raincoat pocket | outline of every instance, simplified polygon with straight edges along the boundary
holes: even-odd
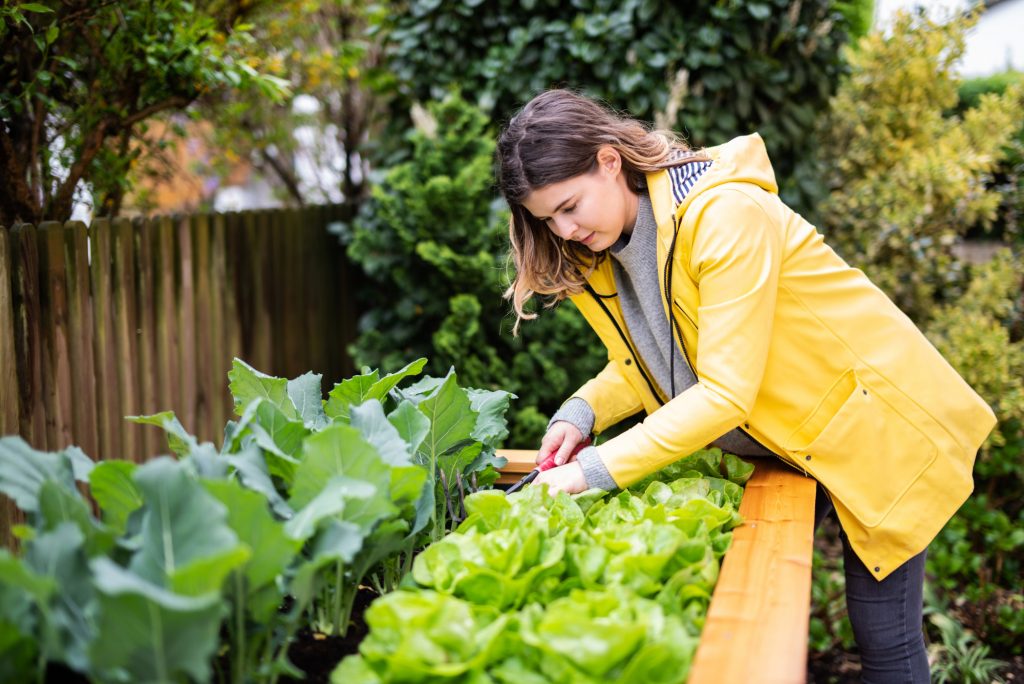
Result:
[[[934,442],[898,409],[898,401],[906,399],[893,387],[868,387],[853,370],[848,370],[829,390],[813,412],[790,437],[784,446],[791,457],[806,469],[866,527],[876,527],[937,456],[938,449]]]

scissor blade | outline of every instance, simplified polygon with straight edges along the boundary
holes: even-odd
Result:
[[[540,468],[535,468],[535,469],[507,489],[505,494],[510,494],[523,488],[527,484],[531,483],[540,473]]]

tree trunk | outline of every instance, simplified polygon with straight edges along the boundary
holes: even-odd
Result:
[[[27,180],[29,171],[16,151],[14,142],[8,134],[4,124],[0,122],[0,225],[11,226],[16,223],[21,222],[36,224],[42,219],[40,206],[34,201],[32,192]]]

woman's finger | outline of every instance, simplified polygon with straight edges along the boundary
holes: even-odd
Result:
[[[538,465],[545,460],[558,449],[562,442],[562,436],[557,434],[553,431],[549,431],[542,440],[541,446],[537,454],[535,461]]]
[[[565,435],[563,440],[557,452],[555,459],[556,465],[560,466],[566,463],[579,440],[574,439],[574,434],[570,433]]]

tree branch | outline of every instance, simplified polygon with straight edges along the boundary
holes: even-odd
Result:
[[[141,121],[163,110],[174,108],[183,108],[189,105],[194,99],[181,96],[175,96],[161,102],[155,103],[126,118],[118,122],[118,128],[128,128]]]
[[[281,161],[269,153],[266,147],[260,147],[259,150],[261,158],[278,176],[284,184],[289,193],[300,206],[304,203],[302,195],[299,189],[297,180],[294,176],[281,162]]]
[[[71,167],[67,176],[60,186],[55,196],[46,208],[51,220],[66,221],[71,215],[74,193],[77,186],[94,158],[99,151],[112,126],[108,118],[100,121],[87,138],[83,136],[84,143],[80,155]]]

